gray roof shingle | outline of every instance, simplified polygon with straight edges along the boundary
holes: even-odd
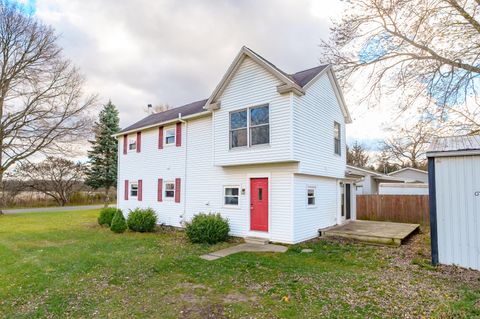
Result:
[[[178,118],[178,114],[181,113],[182,117],[187,116],[205,111],[204,107],[208,99],[206,99],[194,102],[162,112],[152,114],[137,122],[121,130],[119,133],[122,133],[146,127],[160,123],[169,121]]]
[[[135,130],[168,121],[177,118],[179,112],[183,116],[187,116],[205,111],[204,107],[208,99],[205,99],[200,101],[194,102],[159,113],[152,114],[137,122],[121,130],[119,134],[126,132]],[[267,60],[252,50],[248,49],[260,58],[300,86],[303,87],[327,67],[330,65],[326,64],[322,65],[316,67],[294,73],[295,74],[288,74],[283,71]]]

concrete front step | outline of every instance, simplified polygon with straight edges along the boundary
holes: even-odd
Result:
[[[269,243],[269,239],[258,237],[245,237],[244,239],[245,243],[254,244],[263,245],[267,245]]]

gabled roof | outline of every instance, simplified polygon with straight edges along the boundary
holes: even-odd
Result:
[[[337,81],[335,76],[331,69],[331,65],[325,64],[291,74],[286,73],[251,49],[243,46],[232,63],[222,79],[208,99],[194,102],[159,113],[152,114],[137,122],[121,130],[116,136],[136,131],[178,119],[179,113],[183,117],[211,111],[212,109],[219,108],[216,99],[222,92],[240,65],[243,60],[247,56],[251,58],[284,83],[276,89],[280,92],[285,93],[291,91],[299,95],[303,95],[306,88],[318,77],[327,71],[332,82],[333,88],[347,123],[351,123],[351,118],[347,108]]]
[[[358,175],[365,176],[370,175],[379,177],[386,176],[386,175],[380,173],[369,169],[364,168],[360,168],[355,166],[350,165],[346,165],[347,171],[347,173],[355,173],[353,174]]]
[[[207,99],[194,102],[162,112],[152,114],[137,122],[125,128],[118,133],[118,135],[144,128],[160,124],[161,123],[170,121],[179,118],[179,113],[183,117],[193,115],[198,113],[205,112],[204,107]]]
[[[426,175],[428,175],[428,172],[423,170],[418,169],[409,167],[405,168],[403,168],[399,170],[392,172],[387,175],[392,176],[393,176],[397,174],[398,173],[408,170],[425,174]]]
[[[431,144],[427,153],[427,157],[455,156],[472,155],[480,155],[480,135],[472,135],[470,136],[460,136],[440,137],[435,139]]]

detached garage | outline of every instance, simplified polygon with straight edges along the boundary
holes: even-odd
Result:
[[[464,136],[439,138],[433,142],[427,154],[428,159],[429,181],[432,264],[451,264],[480,270],[480,135],[476,136]]]

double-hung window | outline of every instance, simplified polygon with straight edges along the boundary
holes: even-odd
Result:
[[[263,144],[269,144],[270,140],[269,121],[269,105],[263,105],[232,112],[230,114],[230,148],[245,147]]]
[[[175,145],[176,141],[176,129],[174,128],[170,128],[165,131],[165,144],[168,145]]]
[[[225,188],[224,186],[224,205],[229,206],[238,206],[239,204],[239,187],[230,186],[226,186]]]
[[[128,150],[131,151],[135,151],[137,146],[136,147],[137,143],[136,139],[129,139]]]
[[[312,207],[314,207],[316,203],[316,188],[314,187],[308,187],[307,190],[307,206]]]
[[[133,197],[138,197],[138,184],[136,183],[131,183],[130,186],[130,196]]]
[[[175,198],[175,183],[173,182],[165,182],[165,198]]]
[[[338,155],[341,155],[341,127],[339,123],[338,122],[334,122],[334,153]]]

